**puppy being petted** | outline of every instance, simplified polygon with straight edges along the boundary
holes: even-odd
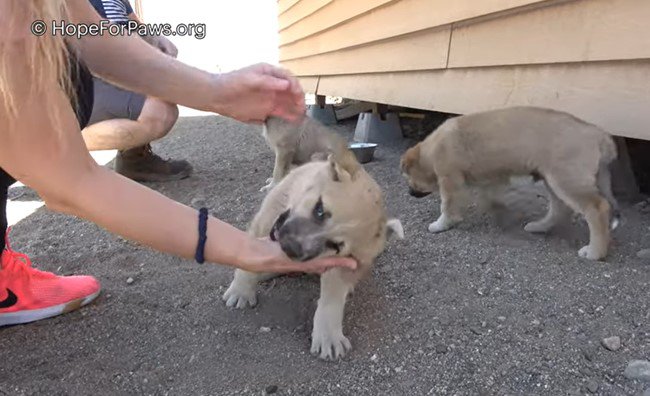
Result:
[[[343,332],[343,315],[347,297],[359,280],[368,273],[375,260],[383,250],[388,236],[392,233],[403,239],[403,231],[399,220],[387,218],[382,192],[379,186],[357,161],[353,153],[347,149],[345,142],[340,142],[339,148],[324,161],[310,162],[293,170],[269,191],[250,226],[249,232],[256,237],[269,237],[279,242],[284,252],[293,260],[304,261],[318,257],[335,256],[349,256],[358,260],[358,267],[355,271],[340,268],[332,269],[321,275],[320,293],[313,324],[311,352],[323,359],[333,359],[341,357],[351,348],[350,342]],[[272,277],[277,274],[258,274],[237,270],[233,280],[223,297],[227,305],[239,308],[257,305],[256,291],[258,282]]]
[[[330,136],[333,132],[327,127],[312,118],[305,116],[300,123],[295,124],[277,117],[269,117],[263,125],[263,135],[267,142],[274,152],[275,158],[272,177],[267,180],[267,184],[259,191],[267,191],[280,182],[291,170],[292,165],[301,165],[314,160],[324,160],[332,149]]]

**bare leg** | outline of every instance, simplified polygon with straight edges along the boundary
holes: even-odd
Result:
[[[344,356],[347,351],[351,349],[351,345],[348,339],[344,336],[342,327],[343,323],[344,309],[347,296],[354,286],[352,279],[343,275],[340,269],[333,269],[324,273],[321,277],[321,287],[320,296],[314,319],[311,350],[311,354],[318,354],[321,359],[331,360]]]
[[[439,178],[440,193],[441,199],[441,213],[438,219],[434,222],[430,224],[428,228],[429,232],[436,233],[448,230],[462,220],[462,206],[466,203],[467,193],[462,175],[453,175]]]
[[[109,150],[113,149],[124,150],[142,146],[167,135],[177,120],[178,116],[178,110],[177,106],[152,97],[147,97],[137,120],[132,120],[123,118],[106,120],[90,125],[83,129],[82,134],[87,147],[89,151],[100,150]]]

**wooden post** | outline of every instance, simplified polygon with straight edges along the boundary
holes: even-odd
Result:
[[[318,93],[315,97],[315,98],[316,106],[317,104],[320,108],[324,108],[326,104],[326,96],[324,95],[318,95]]]
[[[388,106],[385,104],[378,103],[374,103],[372,113],[376,115],[378,115],[380,120],[385,121],[386,119],[386,115],[388,112]]]

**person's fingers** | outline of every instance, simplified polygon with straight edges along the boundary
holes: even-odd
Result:
[[[290,84],[289,90],[296,104],[304,106],[304,91],[297,77],[296,77],[289,71],[284,69],[280,69],[279,73],[276,77],[284,78],[288,80]]]
[[[357,268],[357,263],[355,259],[344,257],[330,257],[326,258],[323,258],[312,260],[302,263],[303,269],[308,268],[314,270],[325,270],[334,267],[340,267],[349,269],[354,270]]]
[[[286,106],[282,106],[276,107],[271,111],[271,116],[273,116],[281,118],[292,123],[296,123],[301,120],[299,112],[289,110]]]
[[[287,92],[279,92],[274,99],[270,115],[282,118],[290,122],[297,123],[301,121],[305,113],[305,108],[300,106],[296,105],[292,96]]]
[[[290,82],[288,80],[266,75],[262,77],[259,81],[256,82],[257,88],[261,90],[274,91],[283,91],[287,90],[290,86]]]
[[[302,87],[299,81],[296,77],[292,76],[289,80],[291,84],[290,86],[290,90],[293,95],[295,99],[303,98],[304,101],[304,92]]]
[[[301,100],[304,101],[304,92],[299,81],[295,75],[288,70],[283,68],[267,64],[262,64],[262,69],[263,73],[282,79],[289,81],[290,85],[289,89],[298,102]]]
[[[351,258],[341,257],[335,257],[321,258],[303,262],[293,261],[284,256],[269,267],[263,268],[261,267],[255,268],[251,271],[258,272],[269,272],[288,273],[293,272],[314,273],[321,274],[332,268],[338,267],[352,270],[356,270],[358,265],[357,261]]]
[[[286,69],[276,66],[264,63],[262,69],[264,73],[275,77],[287,80],[295,79],[295,77]]]

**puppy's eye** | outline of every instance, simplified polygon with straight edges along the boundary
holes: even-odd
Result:
[[[329,213],[325,211],[321,198],[320,197],[318,201],[314,207],[313,212],[313,216],[317,221],[322,222],[326,220],[326,219],[330,217]]]

